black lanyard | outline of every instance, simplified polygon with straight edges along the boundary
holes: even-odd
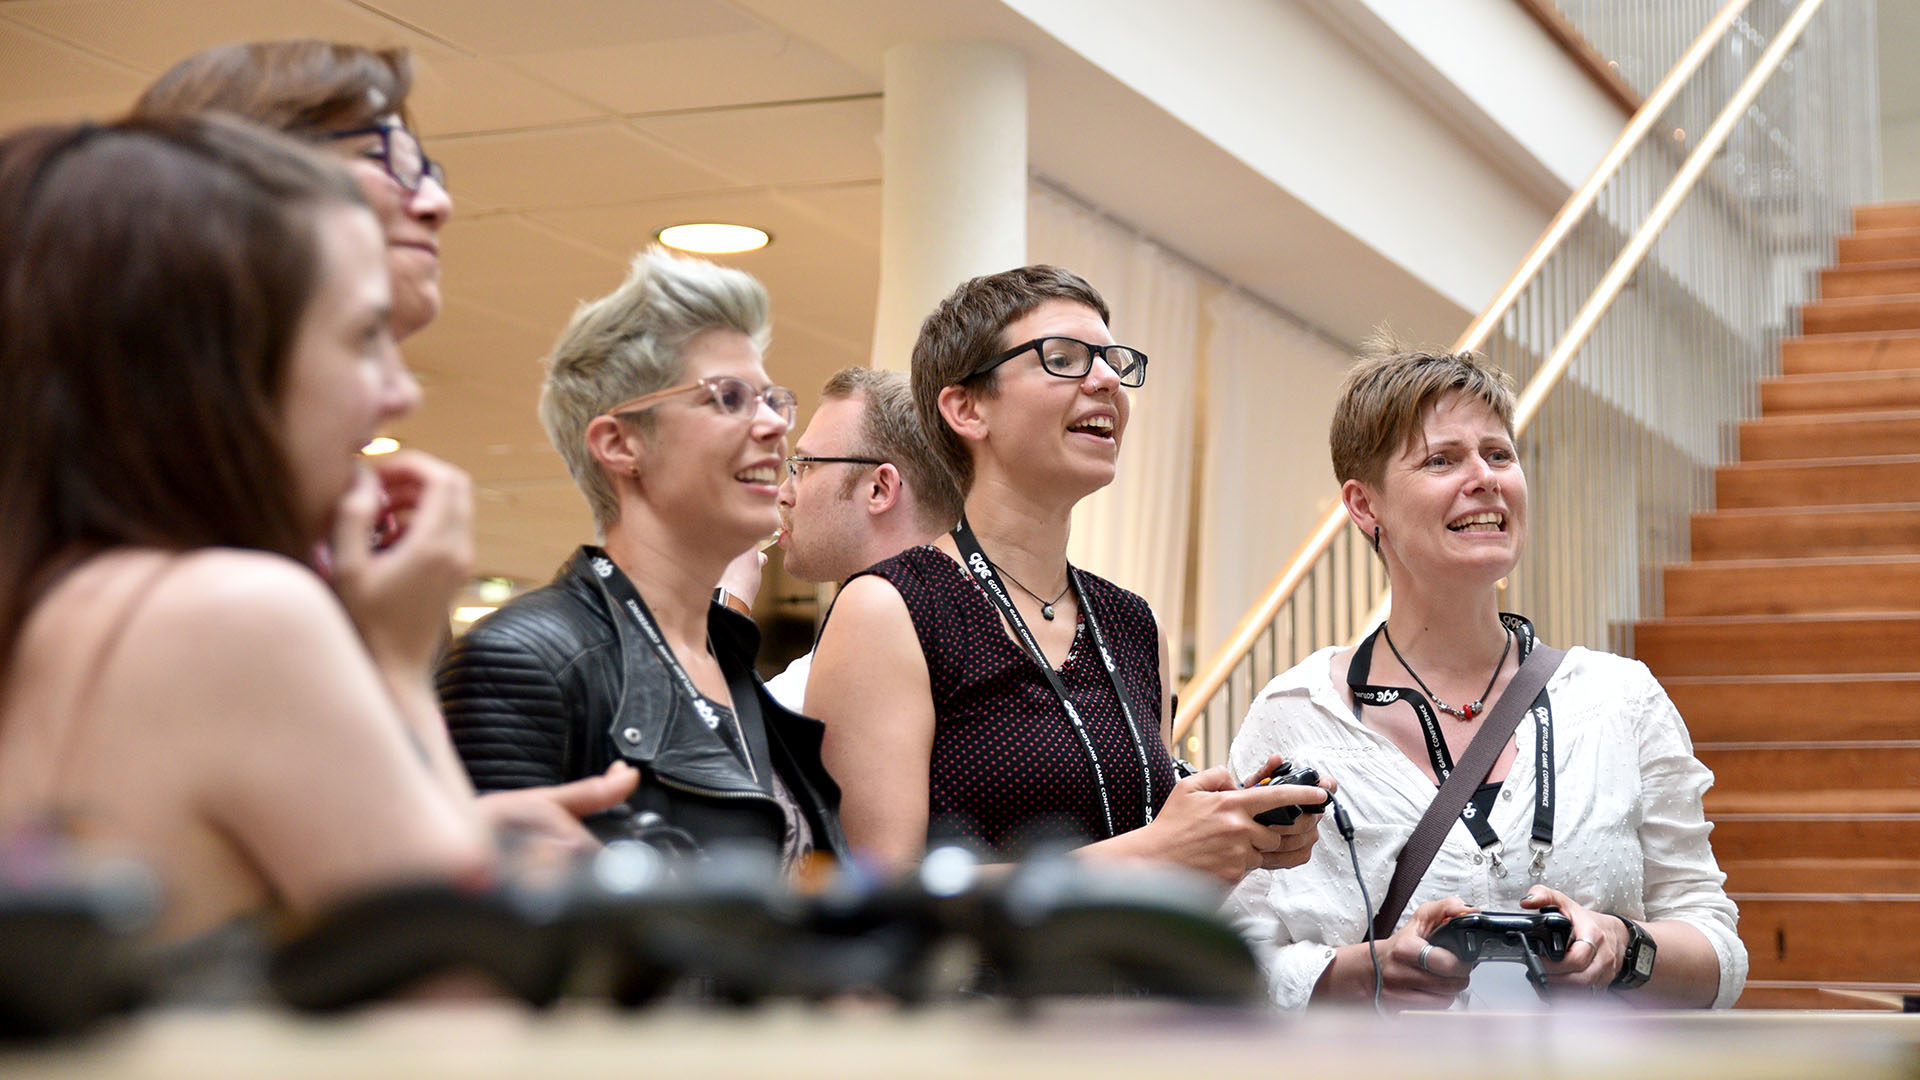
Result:
[[[1367,684],[1374,644],[1381,632],[1378,628],[1358,645],[1348,670],[1348,685],[1355,702],[1362,705],[1386,706],[1403,699],[1413,708],[1421,727],[1437,780],[1443,784],[1455,766],[1433,709],[1424,695],[1412,688]],[[1555,784],[1551,702],[1544,687],[1529,708],[1536,728],[1536,803],[1530,845],[1532,856],[1530,871],[1536,879],[1543,875],[1547,853],[1552,849]],[[1491,850],[1496,876],[1506,875],[1500,860],[1500,840],[1471,800],[1460,816],[1483,851]],[[1518,640],[1521,663],[1530,655],[1536,639],[1529,620],[1515,614],[1500,613],[1501,623]]]
[[[611,598],[629,613],[665,668],[689,700],[694,710],[704,724],[724,744],[728,741],[720,732],[721,717],[674,655],[642,599],[630,581],[602,550],[591,549],[590,565]],[[729,678],[729,687],[736,699],[733,714],[735,733],[739,740],[738,752],[756,783],[761,779],[739,717],[740,695]]]
[[[1109,837],[1119,835],[1111,808],[1104,768],[1066,685],[1046,658],[1025,621],[1016,608],[963,516],[951,534],[964,558],[966,567],[978,580],[983,590],[1012,626],[1025,651],[1037,663],[1060,703],[1091,765]],[[1151,763],[1130,696],[1105,640],[1092,606],[1088,603],[1077,571],[1068,565],[1069,582],[1096,649],[1118,699],[1121,713],[1140,761],[1143,784],[1143,825],[1153,821],[1152,776]]]

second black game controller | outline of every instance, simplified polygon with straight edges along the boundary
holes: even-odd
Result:
[[[1528,962],[1529,955],[1536,959],[1562,961],[1571,945],[1573,933],[1571,920],[1556,907],[1547,906],[1533,912],[1471,912],[1457,916],[1438,927],[1428,939],[1432,945],[1451,953],[1471,965],[1489,961]]]
[[[1303,814],[1323,814],[1327,808],[1330,798],[1320,803],[1308,805],[1284,805],[1271,808],[1253,817],[1258,824],[1273,826],[1283,826],[1291,824]],[[1254,787],[1282,785],[1294,785],[1317,787],[1321,778],[1312,767],[1295,768],[1284,762],[1274,773],[1250,786]]]

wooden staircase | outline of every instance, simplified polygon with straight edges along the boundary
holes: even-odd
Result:
[[[1741,910],[1740,929],[1752,962],[1742,1008],[1840,1008],[1860,1004],[1820,988],[1920,991],[1920,203],[1857,208],[1853,234],[1839,240],[1837,265],[1821,273],[1820,299],[1801,310],[1803,335],[1783,345],[1783,375],[1761,386],[1761,417],[1740,426],[1740,461],[1717,470],[1715,511],[1693,515],[1692,562],[1665,568],[1665,618],[1636,624],[1635,650],[1672,694],[1716,783],[1707,799],[1714,849]]]

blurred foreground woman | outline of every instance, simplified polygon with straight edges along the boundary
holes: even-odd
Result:
[[[427,668],[443,632],[447,600],[468,574],[470,493],[461,473],[421,454],[397,453],[370,470],[356,453],[382,422],[412,406],[416,390],[395,360],[383,233],[359,189],[339,166],[273,134],[221,119],[155,118],[115,124],[30,129],[0,141],[0,399],[11,428],[0,448],[0,509],[11,534],[0,554],[0,826],[13,829],[60,816],[98,847],[136,854],[156,867],[169,896],[159,935],[182,938],[254,910],[305,909],[359,888],[411,878],[468,874],[488,866],[485,832],[436,708]],[[303,560],[324,539],[334,551],[333,591]],[[398,523],[375,531],[383,499]]]

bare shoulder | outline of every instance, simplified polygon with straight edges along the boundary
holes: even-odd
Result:
[[[358,634],[334,594],[312,569],[285,557],[265,552],[206,548],[177,558],[156,580],[127,621],[115,668],[138,683],[160,680],[183,696],[233,694],[237,687],[311,681],[300,672],[329,673],[337,680],[350,670],[371,665]]]
[[[926,678],[926,659],[906,601],[894,585],[882,578],[870,575],[854,579],[841,589],[816,647],[812,679],[831,681],[842,668],[864,672],[868,678],[875,675],[906,678],[916,673],[922,683]]]
[[[835,599],[825,633],[839,628],[843,634],[865,632],[883,628],[911,627],[911,617],[903,596],[892,583],[876,575],[865,575],[852,580],[841,589]]]
[[[214,547],[185,555],[161,577],[143,606],[140,617],[150,630],[161,629],[239,642],[259,633],[289,634],[305,637],[337,628],[352,633],[344,611],[333,594],[314,570],[283,556],[265,552]]]
[[[828,721],[831,740],[834,720],[856,719],[912,708],[923,702],[931,713],[928,664],[905,601],[895,586],[878,577],[866,576],[851,581],[837,596],[832,615],[817,644],[808,684],[806,712]]]

